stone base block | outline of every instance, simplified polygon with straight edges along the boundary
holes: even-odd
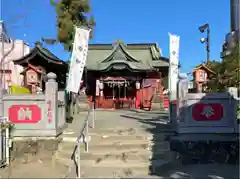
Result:
[[[11,160],[19,161],[21,163],[27,163],[35,161],[52,160],[55,152],[57,151],[59,143],[61,142],[61,138],[14,138],[13,140],[12,147],[10,151],[10,154]]]

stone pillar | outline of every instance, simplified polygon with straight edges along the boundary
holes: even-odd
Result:
[[[183,108],[185,103],[185,97],[187,96],[188,92],[188,81],[187,76],[184,76],[184,74],[180,74],[182,75],[179,75],[179,79],[177,87],[177,109],[178,107],[177,112],[177,116],[180,112],[181,108]]]
[[[228,91],[233,98],[235,99],[234,101],[236,105],[236,123],[235,132],[238,133],[240,132],[240,115],[238,111],[238,106],[240,103],[238,96],[238,88],[234,87],[230,87],[229,86]]]
[[[47,80],[45,88],[45,98],[47,117],[47,128],[50,129],[56,129],[57,127],[58,122],[57,111],[58,105],[57,107],[58,95],[58,84],[56,81],[57,75],[51,72],[47,74]]]
[[[66,104],[65,91],[57,91],[58,97],[57,102],[58,100],[58,112],[57,110],[58,118],[58,127],[62,128],[63,127],[65,126],[66,122]]]
[[[188,82],[187,75],[185,74],[179,74],[179,79],[177,85],[177,97],[176,104],[174,105],[172,105],[172,107],[170,115],[172,125],[175,130],[177,130],[177,125],[181,120],[181,111],[183,111],[185,106],[183,105],[185,104],[184,99],[186,96],[188,92]]]

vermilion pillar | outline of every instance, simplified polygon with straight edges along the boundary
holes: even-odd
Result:
[[[139,89],[136,90],[136,95],[135,108],[140,108],[141,102],[141,90]]]

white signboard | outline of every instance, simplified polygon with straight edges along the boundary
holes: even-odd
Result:
[[[72,56],[71,56],[69,72],[67,84],[67,91],[70,92],[78,93],[83,74],[84,68],[86,63],[88,48],[88,43],[89,39],[90,29],[85,29],[77,27],[75,29],[75,36],[73,45]]]
[[[179,47],[180,37],[175,35],[169,34],[170,40],[170,54],[169,71],[169,76],[168,80],[170,96],[170,101],[176,100],[177,96],[177,85],[178,79],[179,67],[178,69],[179,63]]]

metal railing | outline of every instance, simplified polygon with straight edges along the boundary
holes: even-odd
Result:
[[[11,148],[10,133],[11,123],[9,123],[7,118],[5,117],[0,117],[0,149],[0,167],[4,167],[9,165],[10,163],[10,146]]]
[[[77,178],[81,178],[81,156],[80,158],[81,152],[81,144],[84,144],[84,152],[88,152],[89,150],[89,143],[90,139],[89,134],[89,127],[92,128],[94,128],[95,124],[95,116],[96,118],[95,111],[95,105],[96,104],[92,103],[91,108],[90,106],[85,120],[81,129],[75,145],[74,150],[71,156],[71,158],[73,161],[76,168],[76,172]],[[90,119],[92,119],[91,121],[91,125],[90,123]],[[92,118],[90,118],[91,116],[92,113]]]

